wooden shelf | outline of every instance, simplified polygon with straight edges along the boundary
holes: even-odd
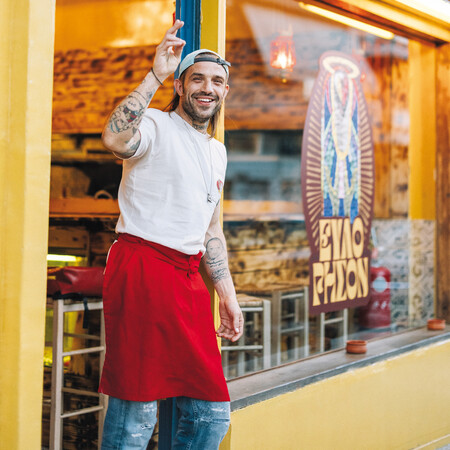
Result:
[[[50,199],[50,212],[49,214],[51,218],[117,218],[119,214],[118,200],[114,199],[77,198],[67,198],[57,199]]]

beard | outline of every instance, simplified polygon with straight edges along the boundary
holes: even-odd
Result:
[[[222,101],[218,102],[214,108],[210,109],[202,110],[202,108],[195,104],[195,97],[188,97],[185,95],[180,97],[180,102],[181,106],[186,114],[191,118],[193,122],[198,123],[207,123],[220,109],[222,105]],[[217,98],[213,98],[214,101],[217,101]]]

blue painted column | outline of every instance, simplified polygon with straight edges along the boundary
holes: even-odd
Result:
[[[184,21],[184,26],[179,32],[179,36],[186,41],[186,44],[183,51],[183,57],[189,53],[200,48],[201,18],[201,0],[176,0],[176,18]]]
[[[179,32],[178,36],[187,42],[183,50],[182,58],[191,52],[200,48],[200,41],[201,25],[200,21],[201,15],[201,0],[176,0],[176,18],[184,21],[184,25]],[[178,421],[178,417],[175,398],[170,398],[161,401],[159,411],[159,429],[158,450],[170,450],[175,436]],[[178,77],[178,70],[174,76]]]

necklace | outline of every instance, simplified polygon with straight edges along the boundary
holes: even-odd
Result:
[[[208,189],[208,184],[206,178],[201,162],[199,154],[198,144],[190,129],[190,127],[182,117],[180,116],[187,130],[190,139],[193,144],[202,176],[205,186],[207,194],[207,202],[213,203],[213,199],[211,194],[212,190],[213,174],[213,167],[212,160],[211,143],[209,139],[208,143],[209,154],[210,164],[210,174],[211,172],[209,188]]]

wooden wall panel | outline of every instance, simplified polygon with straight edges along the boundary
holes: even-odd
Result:
[[[53,120],[52,124],[54,133],[100,133],[108,117],[115,105],[119,102],[138,85],[140,84],[150,68],[154,56],[155,46],[120,48],[110,48],[89,51],[85,50],[72,50],[65,52],[60,51],[55,53],[53,104]],[[162,109],[168,104],[172,95],[172,79],[169,78],[159,90],[153,101],[152,106]]]
[[[268,129],[302,129],[304,125],[308,103],[303,94],[303,84],[298,73],[294,73],[283,82],[279,73],[269,68],[263,60],[254,40],[246,39],[227,42],[227,56],[232,62],[230,82],[230,92],[227,98],[225,113],[225,124],[227,130],[240,129],[255,129],[259,130]]]
[[[409,167],[408,156],[409,134],[408,89],[408,61],[397,58],[392,59],[391,98],[390,97],[391,120],[390,140],[391,150],[390,154],[391,158],[390,173],[390,217],[407,217],[409,204],[408,185]]]
[[[391,99],[390,89],[391,81],[391,58],[372,57],[368,59],[371,75],[363,83],[364,92],[368,105],[369,112],[372,122],[372,128],[374,148],[375,172],[375,183],[374,216],[380,218],[388,218],[390,213],[391,199],[390,171],[391,159],[390,145],[391,107],[390,101]]]
[[[437,49],[437,78],[436,83],[437,137],[436,168],[437,178],[436,182],[437,190],[437,206],[436,210],[437,232],[437,246],[436,273],[437,295],[436,313],[437,317],[445,318],[448,323],[450,319],[450,196],[450,87],[449,83],[450,77],[450,43]]]
[[[84,50],[59,51],[55,53],[54,91],[53,100],[53,133],[100,133],[112,109],[119,102],[141,82],[151,66],[155,50],[154,46],[125,48],[110,48],[90,51]],[[227,54],[233,54],[232,76],[230,80],[231,91],[227,101],[225,122],[227,129],[302,129],[305,120],[307,104],[302,95],[303,83],[297,79],[283,83],[276,73],[267,74],[265,66],[251,40],[227,43]],[[169,77],[152,100],[152,107],[163,109],[170,101],[173,91],[173,78]]]
[[[278,287],[290,287],[308,284],[309,264],[308,260],[310,254],[304,222],[300,221],[232,221],[224,222],[224,232],[227,242],[230,269],[237,291],[258,291],[265,290],[270,291]]]

